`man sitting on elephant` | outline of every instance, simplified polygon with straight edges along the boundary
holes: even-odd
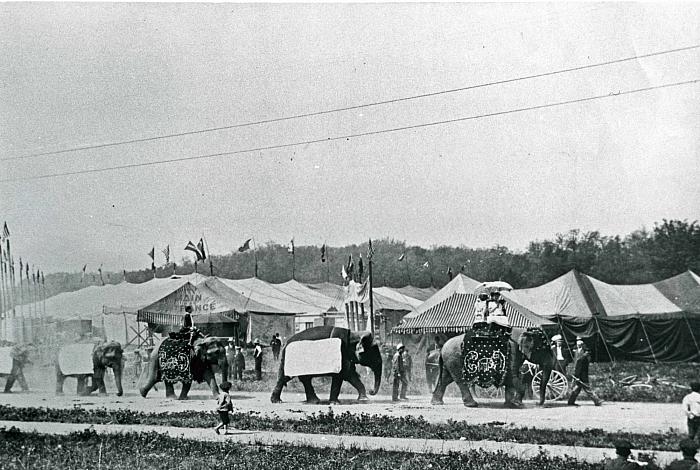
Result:
[[[347,329],[330,326],[321,326],[308,329],[296,334],[289,339],[282,352],[278,380],[270,398],[273,403],[281,403],[281,393],[284,386],[294,377],[298,377],[304,386],[307,403],[318,403],[319,400],[312,385],[312,377],[327,376],[332,377],[330,396],[330,403],[337,403],[343,381],[348,381],[358,392],[358,400],[367,399],[366,390],[355,368],[356,363],[370,368],[374,374],[375,383],[373,389],[369,391],[370,396],[376,394],[380,386],[382,377],[382,357],[379,346],[375,342],[372,334],[368,332],[353,332]]]

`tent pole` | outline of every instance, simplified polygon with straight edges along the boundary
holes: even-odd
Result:
[[[593,318],[599,335],[611,362],[611,371],[612,371],[615,361],[611,354],[610,353],[606,340],[602,334],[597,318],[594,314],[592,318]]]

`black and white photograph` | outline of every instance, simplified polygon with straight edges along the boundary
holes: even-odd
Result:
[[[0,469],[259,469],[700,470],[700,2],[337,2],[1,2],[0,7]]]

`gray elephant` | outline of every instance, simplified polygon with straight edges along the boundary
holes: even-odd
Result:
[[[173,334],[158,344],[150,357],[147,368],[144,372],[145,382],[139,389],[144,399],[157,382],[164,381],[167,398],[175,398],[174,383],[179,382],[183,383],[178,399],[183,400],[187,399],[193,380],[199,383],[205,382],[209,384],[213,397],[218,396],[219,390],[214,373],[219,372],[222,376],[222,382],[228,380],[228,372],[229,368],[225,349],[226,341],[215,337],[203,336],[196,330],[190,341]]]
[[[540,366],[542,370],[542,376],[539,400],[540,405],[544,404],[546,388],[553,369],[556,363],[556,358],[549,346],[549,342],[543,331],[538,328],[530,328],[526,330],[514,327],[512,333],[506,344],[507,354],[503,355],[504,361],[504,373],[501,385],[505,386],[505,405],[511,407],[521,407],[525,391],[520,376],[520,369],[525,359]],[[465,377],[465,352],[463,348],[465,333],[448,340],[442,348],[439,355],[439,378],[431,400],[431,404],[442,404],[446,387],[454,381],[460,389],[464,405],[468,407],[475,407],[479,406],[472,396],[470,388],[472,384]]]
[[[288,340],[282,353],[277,383],[271,394],[271,403],[281,403],[282,388],[294,377],[285,375],[285,363],[290,345],[300,341],[316,342],[320,340],[326,340],[336,338],[340,340],[339,363],[339,373],[323,373],[308,375],[297,375],[304,386],[306,397],[306,403],[316,403],[320,401],[312,385],[312,378],[320,376],[331,376],[330,403],[337,403],[343,381],[349,382],[358,392],[358,400],[367,400],[366,390],[356,370],[356,363],[370,368],[374,374],[374,387],[368,393],[375,396],[381,384],[383,363],[379,345],[374,342],[372,334],[368,332],[353,332],[347,329],[330,326],[321,326],[307,329],[294,335]],[[307,357],[310,363],[317,362],[319,358]],[[310,347],[311,343],[306,343],[306,347]]]
[[[97,390],[101,395],[106,395],[106,388],[104,378],[107,366],[111,368],[114,374],[115,383],[117,390],[117,396],[123,396],[122,380],[123,362],[123,351],[120,343],[115,341],[96,343],[82,343],[67,345],[60,349],[56,363],[56,394],[63,394],[63,385],[66,377],[75,377],[77,381],[77,395],[87,395]],[[92,377],[92,383],[88,386],[86,381]]]
[[[19,382],[22,391],[28,391],[29,389],[23,371],[26,364],[31,364],[30,355],[35,351],[31,345],[12,345],[12,343],[4,343],[0,348],[0,377],[5,377],[6,381],[4,389],[4,393],[10,393],[15,381]]]

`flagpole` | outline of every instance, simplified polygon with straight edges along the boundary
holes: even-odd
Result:
[[[204,235],[202,233],[202,238],[206,247],[206,249],[209,255],[210,275],[210,276],[214,276],[212,259],[211,256],[211,252],[209,248],[208,243]]]
[[[258,279],[258,269],[257,250],[257,244],[254,237],[252,239],[254,247],[254,277]]]
[[[373,285],[372,262],[372,258],[370,255],[368,262],[369,289],[370,313],[370,331],[374,337],[375,331],[375,318],[373,304]],[[371,249],[371,241],[370,243],[370,251]]]
[[[0,313],[2,317],[1,319],[0,331],[1,335],[0,338],[5,341],[7,338],[6,330],[7,326],[7,316],[9,312],[9,308],[7,308],[8,303],[7,295],[5,287],[5,274],[4,276],[5,262],[3,256],[1,242],[2,241],[0,238],[0,307],[2,310]]]

